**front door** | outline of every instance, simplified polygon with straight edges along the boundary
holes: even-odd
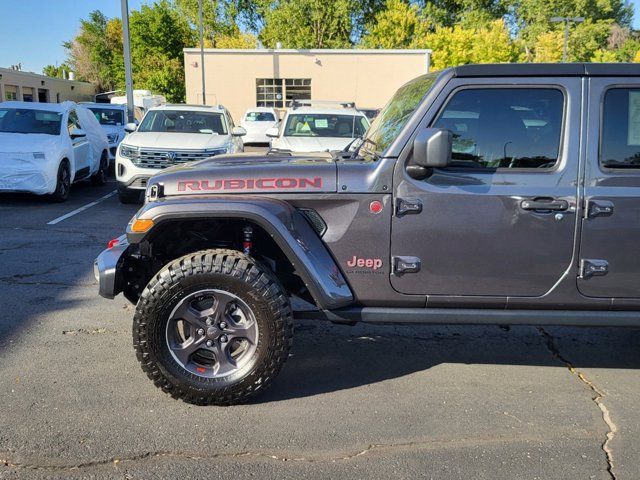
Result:
[[[590,78],[588,140],[584,187],[586,205],[583,223],[580,250],[581,274],[578,280],[578,287],[581,293],[590,297],[610,297],[629,298],[640,297],[640,257],[639,253],[640,237],[640,81],[636,78]]]
[[[86,137],[79,137],[75,138],[71,137],[72,133],[76,130],[81,130],[81,126],[78,117],[73,109],[69,114],[67,124],[67,132],[70,137],[72,145],[74,157],[75,175],[75,180],[88,176],[90,172],[90,157],[91,153],[90,149],[90,145]]]
[[[397,291],[408,294],[480,296],[540,296],[550,291],[572,264],[576,226],[577,184],[579,159],[581,83],[580,78],[504,78],[487,84],[484,79],[453,79],[442,92],[420,128],[437,127],[450,129],[454,135],[453,161],[450,167],[434,170],[428,178],[421,180],[412,179],[405,170],[406,162],[399,162],[394,177],[396,197],[396,212],[392,221],[392,260],[395,266],[390,282]],[[402,214],[402,205],[420,204]]]

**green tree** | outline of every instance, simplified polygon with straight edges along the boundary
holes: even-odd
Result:
[[[418,48],[432,48],[432,65],[435,70],[458,65],[472,63],[500,63],[516,61],[518,57],[518,49],[515,43],[511,41],[510,35],[503,21],[497,20],[478,28],[463,28],[460,24],[453,27],[439,27],[432,33],[427,34],[411,46]]]
[[[68,65],[64,64],[59,66],[51,65],[46,65],[43,69],[43,74],[50,77],[55,78],[68,78],[68,74],[70,73],[71,69]]]
[[[265,25],[259,35],[261,41],[266,47],[274,48],[279,41],[284,48],[347,48],[351,46],[352,17],[352,0],[281,0],[276,7],[266,12],[264,19]]]
[[[402,0],[388,0],[385,9],[380,11],[367,26],[367,33],[362,37],[361,45],[366,48],[381,48],[386,49],[407,48],[428,33],[429,25],[425,19],[421,17],[421,13],[418,6]]]

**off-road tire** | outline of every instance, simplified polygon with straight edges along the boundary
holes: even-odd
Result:
[[[93,185],[100,186],[105,185],[107,182],[109,163],[108,155],[106,151],[103,151],[100,161],[100,165],[98,171],[91,177],[91,181]]]
[[[177,399],[199,405],[229,405],[243,403],[266,389],[279,372],[288,356],[292,341],[293,331],[292,311],[288,295],[274,274],[251,257],[234,250],[216,249],[196,252],[173,261],[152,278],[142,293],[137,305],[133,323],[133,346],[143,370],[156,386]],[[246,369],[220,378],[205,378],[194,374],[182,367],[171,354],[165,335],[167,324],[174,308],[183,298],[203,289],[223,290],[237,296],[251,308],[259,329],[257,346]]]
[[[50,196],[51,201],[58,203],[64,202],[68,199],[70,190],[71,183],[70,168],[69,163],[64,159],[59,166],[56,178],[56,187],[54,191]]]
[[[125,204],[135,204],[140,202],[140,191],[136,190],[122,189],[118,189],[118,196],[120,203]]]

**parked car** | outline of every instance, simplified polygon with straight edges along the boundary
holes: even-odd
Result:
[[[141,120],[145,113],[151,108],[163,105],[167,103],[166,98],[162,95],[154,94],[149,90],[133,90],[134,116],[138,121]],[[122,91],[123,95],[114,95],[109,97],[110,103],[114,105],[127,105],[127,97]]]
[[[54,201],[65,201],[68,197],[71,183],[87,179],[91,179],[94,184],[103,185],[106,181],[109,160],[107,137],[91,112],[83,106],[70,102],[58,104],[11,101],[0,103],[0,191],[28,192],[40,195],[50,195]]]
[[[242,152],[244,148],[242,138],[247,133],[244,128],[235,126],[231,116],[224,106],[165,105],[152,108],[147,112],[139,126],[127,123],[126,130],[130,133],[120,145],[116,157],[116,175],[119,198],[122,203],[134,203],[139,201],[140,195],[146,188],[148,179],[154,174],[170,166],[203,159],[221,154]]]
[[[640,64],[582,64],[466,65],[421,76],[402,86],[383,109],[355,150],[338,154],[255,156],[204,161],[188,169],[175,169],[154,177],[148,186],[147,203],[128,224],[126,234],[114,240],[96,261],[100,294],[109,298],[121,292],[137,306],[133,322],[134,347],[145,373],[167,393],[193,403],[226,405],[245,401],[271,382],[289,355],[294,317],[348,323],[525,324],[640,327]],[[300,296],[310,304],[290,300]]]
[[[271,128],[278,128],[279,122],[278,112],[274,108],[264,107],[256,107],[248,110],[244,115],[241,122],[241,126],[247,131],[247,135],[243,139],[244,144],[256,144],[269,143],[271,138],[266,135],[267,130]]]
[[[371,122],[375,119],[380,112],[382,110],[379,108],[358,108],[358,110],[364,114],[369,120]]]
[[[126,134],[124,127],[126,123],[127,114],[126,105],[121,105],[102,103],[87,103],[80,104],[91,110],[104,131],[107,137],[109,145],[109,160],[114,161],[116,156],[117,148],[120,143],[124,138]]]
[[[354,108],[354,104],[350,103],[328,102],[295,102],[287,112],[279,128],[271,128],[266,133],[271,139],[271,150],[297,152],[310,152],[342,150],[359,137],[363,136],[370,124],[366,116]]]

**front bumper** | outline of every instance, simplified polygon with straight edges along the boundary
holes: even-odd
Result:
[[[122,289],[118,277],[118,267],[121,266],[121,260],[125,252],[129,246],[125,235],[118,237],[118,244],[105,250],[98,256],[94,262],[94,274],[99,286],[99,293],[103,298],[113,299]]]

